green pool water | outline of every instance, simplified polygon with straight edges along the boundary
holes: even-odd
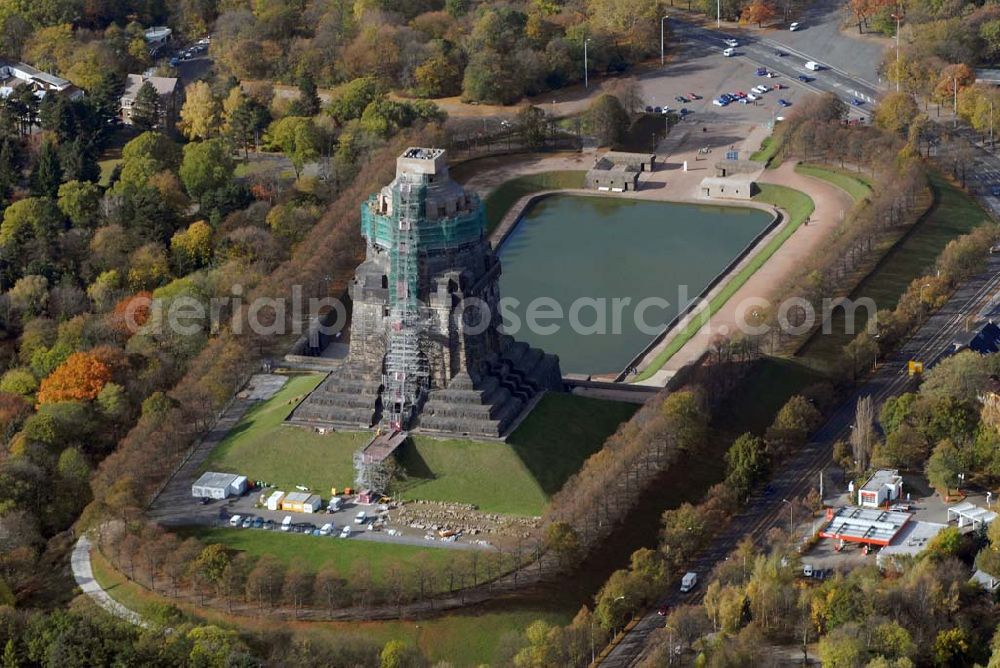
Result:
[[[768,226],[772,219],[769,213],[754,209],[633,200],[610,197],[555,195],[535,202],[499,248],[502,265],[501,288],[505,329],[516,337],[560,356],[563,373],[607,373],[619,371],[674,318],[686,302],[696,298],[729,263]],[[528,325],[534,301],[534,321],[552,332]],[[541,317],[561,310],[563,317]],[[571,311],[576,306],[575,326]]]

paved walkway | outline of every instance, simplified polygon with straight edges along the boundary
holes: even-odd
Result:
[[[94,578],[92,568],[90,554],[92,546],[87,536],[83,535],[79,538],[71,554],[71,567],[74,579],[84,594],[88,596],[99,606],[111,614],[130,623],[143,627],[147,626],[139,614],[127,608],[110,596]]]
[[[747,320],[756,300],[772,298],[776,289],[811,257],[842,222],[853,205],[853,199],[844,191],[822,180],[802,175],[794,171],[795,162],[785,162],[777,169],[763,172],[758,182],[782,185],[807,193],[814,200],[815,208],[808,225],[801,225],[723,306],[710,315],[705,326],[668,360],[661,370],[646,382],[662,385],[683,366],[699,358],[710,347],[714,337],[728,335],[739,330],[738,324]],[[662,350],[673,337],[667,336],[639,365],[640,370]]]
[[[199,499],[192,496],[191,485],[199,476],[202,465],[215,448],[253,405],[270,397],[280,389],[288,377],[269,374],[256,374],[251,378],[246,387],[237,394],[220,416],[212,428],[194,447],[188,457],[174,473],[151,503],[148,513],[149,518],[159,523],[178,525],[197,523],[204,510]]]

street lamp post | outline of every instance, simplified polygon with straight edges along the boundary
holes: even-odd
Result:
[[[665,21],[670,17],[666,16],[663,16],[660,23],[661,41],[661,66],[663,66],[665,62],[665,50],[664,29],[664,25]]]
[[[786,499],[782,499],[782,502],[788,504],[789,510],[789,535],[791,536],[793,533],[793,506],[792,502]]]
[[[588,65],[588,53],[587,46],[591,38],[586,38],[584,41],[584,66],[585,84],[585,88],[589,88]]]
[[[900,82],[902,74],[900,69],[899,58],[899,42],[900,22],[902,15],[897,12],[891,15],[896,21],[895,45],[896,51],[896,93],[900,92]]]
[[[721,0],[717,0],[717,28],[722,26],[721,25]]]

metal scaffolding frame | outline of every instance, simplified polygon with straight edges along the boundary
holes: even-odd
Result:
[[[390,305],[388,350],[385,359],[386,376],[384,386],[383,405],[391,430],[402,430],[407,428],[426,395],[429,373],[426,361],[420,350],[421,330],[427,325],[422,320],[418,298],[419,276],[419,223],[425,207],[426,185],[419,181],[415,183],[410,175],[401,175],[395,209],[398,213],[390,258],[389,295]]]

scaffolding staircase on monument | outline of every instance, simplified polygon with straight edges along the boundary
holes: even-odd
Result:
[[[406,177],[400,182],[397,206],[398,216],[390,252],[389,313],[389,334],[382,394],[383,422],[387,423],[388,431],[378,435],[354,455],[356,485],[383,494],[389,484],[391,472],[385,462],[406,439],[406,430],[426,397],[428,386],[429,372],[426,361],[420,350],[420,336],[427,323],[422,320],[418,298],[419,270],[419,219],[425,207],[425,188]]]

